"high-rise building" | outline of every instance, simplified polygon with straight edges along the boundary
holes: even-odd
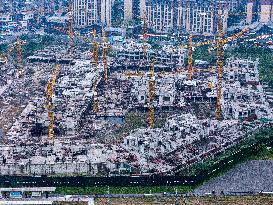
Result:
[[[111,26],[111,12],[112,0],[74,0],[72,9],[73,11],[74,23],[76,27],[83,27],[90,26],[96,24],[101,24],[104,26]]]
[[[101,22],[103,26],[111,26],[111,22],[112,0],[101,0]]]
[[[146,18],[146,0],[124,0],[124,18],[125,22],[130,20],[139,18],[140,19]]]
[[[174,28],[174,22],[175,18],[174,15],[175,9],[174,5],[175,1],[161,1],[149,0],[146,2],[147,18],[149,27],[151,27],[154,31],[159,32],[165,32],[169,31]]]
[[[145,17],[146,15],[146,0],[140,0],[139,4],[140,12],[140,17],[143,18],[147,18]]]
[[[246,24],[251,24],[253,20],[253,12],[254,0],[248,0],[247,5],[246,11],[247,13],[246,20]]]
[[[0,12],[1,14],[4,10],[4,1],[2,0],[0,0]]]
[[[187,0],[163,0],[159,1],[153,0],[147,0],[146,4],[147,16],[149,25],[154,31],[159,32],[167,32],[173,30],[180,30],[192,33],[214,34],[217,29],[217,20],[219,17],[219,12],[220,10],[223,21],[224,30],[228,29],[227,28],[227,22],[229,10],[228,4],[224,2],[212,3],[209,1],[204,0],[200,1],[194,0],[193,1]]]
[[[272,9],[273,0],[261,0],[261,7],[260,22],[263,23],[268,23],[273,20],[273,7]]]
[[[124,0],[124,21],[126,21],[124,22],[129,21],[133,19],[133,0]]]
[[[239,5],[242,1],[240,0],[225,0],[221,2],[226,4],[227,4],[228,10],[231,12],[236,12],[237,9]],[[220,2],[222,1],[218,1]]]
[[[273,0],[271,0],[271,22],[273,22]]]

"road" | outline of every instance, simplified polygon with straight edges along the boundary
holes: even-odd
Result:
[[[19,201],[22,204],[52,204],[52,202],[63,201],[71,202],[74,201],[85,202],[89,202],[90,205],[94,204],[94,199],[97,198],[130,198],[161,197],[181,197],[186,195],[179,193],[155,193],[153,194],[111,194],[91,195],[72,195],[54,194],[50,194],[48,198],[42,197],[37,197],[18,199],[10,199],[12,198],[4,199],[0,199],[0,205],[3,204],[7,204],[6,201],[9,204],[18,204]]]

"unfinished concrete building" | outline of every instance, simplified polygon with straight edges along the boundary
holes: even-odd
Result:
[[[178,48],[178,49],[173,46],[169,45],[165,45],[159,49],[153,49],[148,43],[147,48],[147,56],[144,55],[144,47],[143,43],[139,43],[131,41],[132,42],[127,42],[120,45],[117,45],[112,49],[117,53],[112,65],[114,68],[125,67],[128,69],[134,70],[138,67],[143,67],[147,69],[149,68],[149,65],[152,59],[155,59],[155,67],[156,71],[174,71],[183,67],[185,63],[185,59],[187,55],[186,49],[182,48]]]
[[[225,71],[225,77],[226,81],[223,90],[223,104],[224,116],[235,119],[246,119],[250,120],[259,119],[271,116],[272,114],[264,92],[263,87],[260,83],[259,78],[259,73],[258,68],[259,60],[243,59],[238,59],[232,58],[227,60]]]
[[[58,174],[95,176],[99,175],[163,173],[177,172],[181,168],[223,151],[256,130],[268,125],[263,119],[273,119],[272,112],[268,103],[268,98],[263,86],[260,82],[258,68],[259,60],[230,58],[224,66],[221,104],[222,120],[215,120],[218,78],[215,66],[208,66],[207,62],[195,61],[192,80],[188,80],[188,71],[183,62],[187,52],[183,49],[174,51],[174,47],[166,45],[155,50],[147,44],[148,61],[144,58],[143,43],[125,42],[113,46],[112,51],[118,54],[108,59],[106,66],[109,75],[107,79],[102,79],[103,69],[103,59],[99,58],[97,71],[90,57],[90,53],[75,48],[74,60],[65,58],[68,51],[61,46],[49,48],[37,52],[25,62],[25,74],[20,78],[14,78],[16,71],[16,67],[8,64],[0,67],[1,127],[4,142],[9,145],[0,146],[0,172],[4,174],[17,175],[21,174],[54,175]],[[46,85],[48,81],[52,77],[55,64],[61,64],[52,99],[54,116],[54,140],[49,142],[47,134],[49,122],[46,106]],[[147,110],[152,105],[154,109],[155,120],[161,120],[161,124],[155,124],[154,128],[147,128],[146,120]],[[154,96],[153,101],[149,102],[150,89],[149,84],[151,80],[155,81]],[[156,57],[155,70],[154,76],[149,62],[152,57]],[[98,110],[93,110],[95,91],[98,99]],[[135,68],[139,68],[146,65],[146,70],[136,72]],[[129,114],[134,114],[130,123],[126,122]],[[168,72],[161,72],[169,68]],[[119,63],[120,69],[116,69]]]

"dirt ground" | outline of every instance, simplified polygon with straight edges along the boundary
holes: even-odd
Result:
[[[133,198],[111,199],[95,199],[95,205],[215,205],[213,204],[222,205],[272,205],[273,203],[273,198],[268,196],[252,196],[244,197],[246,196],[242,197],[211,197],[189,198],[158,198],[160,199],[152,198]]]

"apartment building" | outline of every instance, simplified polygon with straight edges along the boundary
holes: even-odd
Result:
[[[201,1],[177,0],[163,0],[159,1],[151,0],[147,0],[146,3],[147,17],[149,25],[154,31],[159,32],[168,32],[174,29],[176,30],[180,30],[192,33],[203,33],[212,34],[216,31],[217,27],[217,20],[220,13],[223,19],[224,30],[228,29],[227,28],[227,22],[229,10],[229,5],[226,1],[213,3],[205,0]]]
[[[246,24],[252,24],[252,23],[257,21],[263,24],[273,23],[273,0],[259,0],[261,1],[255,0],[249,0],[247,1],[246,12],[247,12],[246,19]]]
[[[112,0],[74,0],[73,5],[73,12],[74,22],[75,26],[80,28],[90,26],[94,24],[101,24],[105,26],[111,26],[111,14]]]
[[[273,0],[261,0],[261,7],[260,22],[263,23],[268,23],[273,21]]]
[[[133,19],[133,1],[131,0],[124,0],[124,19],[125,23],[127,21],[129,21]]]
[[[171,0],[172,1],[162,1],[148,0],[146,3],[147,17],[149,26],[154,30],[157,32],[166,32],[174,28],[174,24],[175,16],[174,14],[175,10],[175,6],[176,2]]]

